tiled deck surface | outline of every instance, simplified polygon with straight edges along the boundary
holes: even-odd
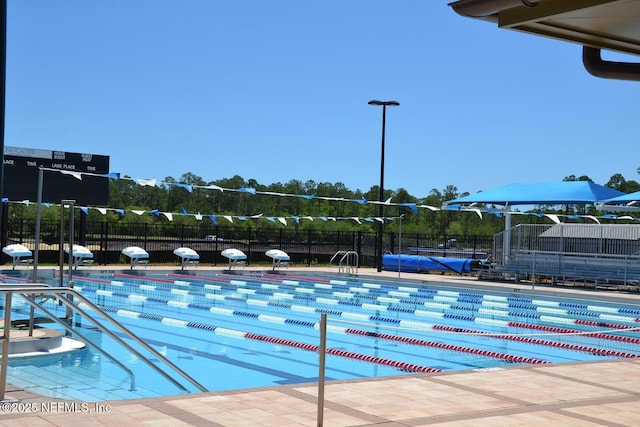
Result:
[[[392,378],[331,382],[326,385],[323,416],[324,426],[422,426],[426,425],[459,426],[640,426],[640,359],[513,368],[412,375]],[[116,426],[309,426],[318,425],[318,384],[295,385],[227,392],[216,392],[141,400],[101,402],[84,406],[79,402],[54,405],[9,386],[0,413],[0,425],[60,426]],[[464,281],[437,276],[419,275],[420,280],[447,281]],[[558,288],[557,293],[579,294],[588,291]],[[640,302],[638,294],[619,295]],[[413,276],[403,273],[403,279]],[[475,285],[483,283],[473,280]]]

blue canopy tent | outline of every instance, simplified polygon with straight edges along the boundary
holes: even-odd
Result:
[[[597,208],[600,210],[610,211],[625,212],[640,212],[640,191],[632,193],[623,195],[605,200],[597,204]]]
[[[587,181],[564,181],[562,182],[532,183],[519,183],[509,184],[489,190],[445,202],[445,207],[449,209],[456,205],[461,205],[479,203],[507,206],[520,205],[587,205],[625,195],[625,193]]]
[[[509,184],[489,190],[445,202],[443,209],[453,210],[472,207],[477,210],[494,210],[502,212],[505,216],[505,233],[504,240],[505,254],[509,254],[509,231],[511,227],[511,213],[510,206],[519,205],[595,205],[600,202],[625,195],[623,192],[587,181],[563,181],[561,182],[527,183],[519,183]],[[475,204],[496,205],[504,206],[502,209],[477,208]]]

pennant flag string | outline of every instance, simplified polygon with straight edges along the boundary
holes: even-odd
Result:
[[[417,205],[414,203],[392,203],[390,198],[384,201],[372,201],[364,198],[358,199],[350,199],[339,197],[318,196],[315,194],[293,194],[270,191],[260,191],[253,188],[242,187],[237,189],[229,188],[225,188],[215,185],[198,185],[170,182],[163,181],[159,182],[154,178],[148,179],[121,177],[120,173],[99,174],[84,172],[71,172],[57,169],[47,168],[41,168],[44,170],[62,173],[72,175],[78,179],[82,180],[82,175],[87,175],[115,179],[130,180],[141,186],[150,186],[154,187],[162,185],[179,187],[184,189],[190,193],[195,189],[212,190],[242,193],[254,195],[265,195],[283,197],[296,197],[308,200],[316,199],[329,201],[348,202],[363,204],[372,204],[390,206],[405,206],[410,208],[417,213],[417,207],[424,208],[433,211],[440,211],[438,207],[426,205]]]
[[[450,205],[444,208],[421,204],[409,203],[393,203],[391,198],[381,201],[372,201],[364,198],[358,199],[301,194],[293,194],[268,191],[260,191],[253,188],[224,188],[214,184],[204,185],[195,185],[163,181],[159,183],[155,178],[147,179],[136,179],[128,177],[121,177],[120,173],[111,172],[107,174],[71,171],[47,168],[40,169],[70,175],[81,181],[83,175],[115,179],[130,180],[141,186],[156,186],[163,185],[183,188],[190,193],[195,189],[211,190],[243,193],[253,195],[265,195],[283,197],[296,197],[308,200],[316,199],[330,201],[357,203],[363,205],[369,204],[391,206],[407,207],[417,214],[419,207],[430,211],[453,210],[464,212],[474,212],[482,219],[482,210],[475,207],[465,207],[458,205]],[[307,215],[283,217],[271,216],[264,216],[260,214],[250,216],[236,215],[209,214],[207,215],[214,224],[219,225],[216,217],[221,216],[233,224],[235,219],[239,221],[265,219],[271,222],[277,221],[286,226],[288,218],[298,225],[301,219],[313,221],[315,219],[325,221],[346,220],[362,224],[362,221],[368,222],[394,220],[395,217],[376,218],[311,216]],[[572,219],[586,219],[599,223],[601,219],[614,220],[640,221],[640,219],[628,215],[620,216],[608,213],[600,216],[588,215],[563,215],[550,213],[507,211],[499,209],[485,209],[484,212],[500,217],[507,213],[511,214],[543,216],[555,223],[561,223],[561,218]],[[130,210],[133,214],[140,215],[147,213],[157,216],[161,215],[172,222],[174,215],[185,216],[192,216],[200,221],[203,217],[203,213],[190,214],[183,207],[181,213],[161,212],[157,209],[147,210]],[[125,215],[125,209],[113,208],[76,206],[87,216],[90,209],[94,209],[103,215],[110,211],[114,212],[121,216]],[[2,198],[1,203],[18,203],[30,206],[30,200],[12,201],[7,198]],[[50,203],[42,203],[44,207],[49,207]]]

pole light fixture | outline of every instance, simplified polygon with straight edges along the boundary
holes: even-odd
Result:
[[[379,200],[380,201],[379,208],[379,212],[380,220],[378,229],[377,250],[376,262],[377,266],[377,271],[381,273],[382,267],[382,258],[383,254],[382,245],[382,238],[384,230],[384,169],[385,147],[385,133],[386,111],[386,106],[400,106],[399,102],[395,101],[388,101],[372,100],[367,103],[373,106],[382,106],[383,111],[382,118],[382,135],[381,152],[380,175]]]

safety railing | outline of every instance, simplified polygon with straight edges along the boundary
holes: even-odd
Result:
[[[337,251],[333,256],[330,261],[330,265],[334,265],[334,261],[339,257],[339,260],[337,265],[338,271],[350,274],[353,273],[357,273],[359,262],[359,257],[357,252],[353,251]]]
[[[128,338],[132,340],[150,353],[184,379],[201,391],[208,390],[176,365],[148,344],[85,297],[73,289],[65,287],[52,287],[43,284],[17,285],[0,285],[0,293],[4,294],[4,327],[3,334],[0,338],[2,345],[2,357],[0,361],[0,399],[4,399],[6,387],[7,365],[11,325],[11,303],[14,294],[20,295],[33,309],[40,310],[66,330],[76,335],[83,341],[111,359],[115,359],[98,346],[90,341],[75,328],[70,327],[70,321],[64,321],[60,319],[37,302],[35,298],[43,294],[52,295],[67,307],[89,321],[97,328],[125,348],[182,391],[189,393],[188,389],[176,379],[105,326],[77,304],[71,301],[75,298],[90,309],[96,312],[104,319]],[[135,377],[131,371],[119,362],[115,363],[131,375],[131,388],[135,388]]]

